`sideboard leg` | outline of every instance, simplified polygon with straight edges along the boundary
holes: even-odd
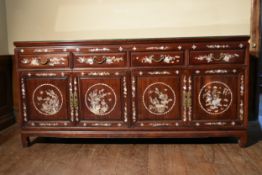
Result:
[[[248,137],[246,132],[244,132],[239,138],[238,143],[239,141],[239,146],[243,148],[247,146],[248,141]]]
[[[26,135],[21,134],[21,139],[23,148],[24,147],[28,147],[30,144],[30,138]]]

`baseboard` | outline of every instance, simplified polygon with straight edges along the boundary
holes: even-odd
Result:
[[[10,113],[5,115],[0,116],[0,130],[4,129],[11,125],[15,123],[15,118],[13,114],[14,113]]]

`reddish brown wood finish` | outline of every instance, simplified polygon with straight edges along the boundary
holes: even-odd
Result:
[[[150,67],[155,66],[159,67],[160,66],[167,66],[182,65],[184,62],[184,53],[182,52],[163,52],[160,51],[156,52],[133,52],[131,55],[132,62],[132,66],[139,66],[143,67],[150,66]]]
[[[57,42],[16,42],[15,57],[21,88],[20,117],[22,140],[24,146],[28,145],[30,136],[88,137],[146,137],[212,137],[231,136],[240,138],[240,146],[245,146],[247,141],[248,83],[249,66],[248,37],[244,36],[236,36],[234,37],[183,38],[120,40],[108,40]],[[31,58],[39,57],[38,64],[32,65],[25,61],[21,62],[25,55]],[[50,64],[50,60],[57,56],[56,64]]]
[[[243,64],[245,59],[245,51],[243,50],[221,50],[217,51],[191,51],[190,54],[190,64]],[[233,55],[230,57],[228,57],[228,55]]]
[[[261,38],[261,1],[259,0],[252,0],[251,3],[251,14],[250,33],[250,53],[253,57],[258,58],[260,58]]]
[[[52,67],[59,68],[64,68],[69,67],[69,54],[65,53],[67,54],[61,53],[60,55],[59,53],[53,54],[48,53],[44,54],[35,54],[29,55],[21,54],[19,58],[19,68],[35,68],[39,69],[54,68]],[[57,60],[59,59],[60,61]]]
[[[128,65],[128,63],[126,53],[91,53],[93,54],[87,53],[74,53],[74,67],[78,68],[93,67],[93,68],[96,67],[124,67]]]

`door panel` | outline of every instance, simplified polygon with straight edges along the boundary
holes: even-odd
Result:
[[[132,103],[136,103],[136,108],[133,107],[133,121],[136,126],[144,127],[148,126],[151,127],[174,126],[178,126],[182,124],[182,111],[183,107],[182,102],[182,88],[180,70],[171,70],[137,71],[133,72],[133,90],[135,90],[135,96]]]
[[[70,99],[68,94],[70,94],[70,83],[71,79],[69,73],[59,72],[28,72],[21,75],[21,87],[22,93],[24,122],[31,126],[67,126],[72,124],[73,116],[70,106]]]
[[[208,126],[228,126],[241,125],[243,120],[244,88],[244,75],[242,70],[232,69],[234,70],[228,69],[221,70],[197,70],[192,73],[192,110],[189,115],[192,115],[192,124],[199,126],[201,125]]]
[[[77,75],[78,80],[79,84],[79,105],[80,109],[79,113],[80,115],[79,121],[80,121],[79,125],[84,126],[95,126],[99,127],[121,126],[127,124],[128,120],[127,107],[127,77],[126,72],[118,72],[114,71],[108,72],[100,72],[98,71],[94,72],[82,72]]]

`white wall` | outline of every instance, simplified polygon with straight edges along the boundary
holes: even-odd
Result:
[[[207,36],[240,35],[249,35],[250,31],[250,20],[251,0],[6,0],[7,11],[9,52],[13,53],[13,41],[44,40],[72,40],[95,39],[124,38],[142,38],[165,37]]]
[[[8,54],[8,47],[7,32],[6,15],[6,13],[5,0],[0,0],[0,55],[4,55]]]

